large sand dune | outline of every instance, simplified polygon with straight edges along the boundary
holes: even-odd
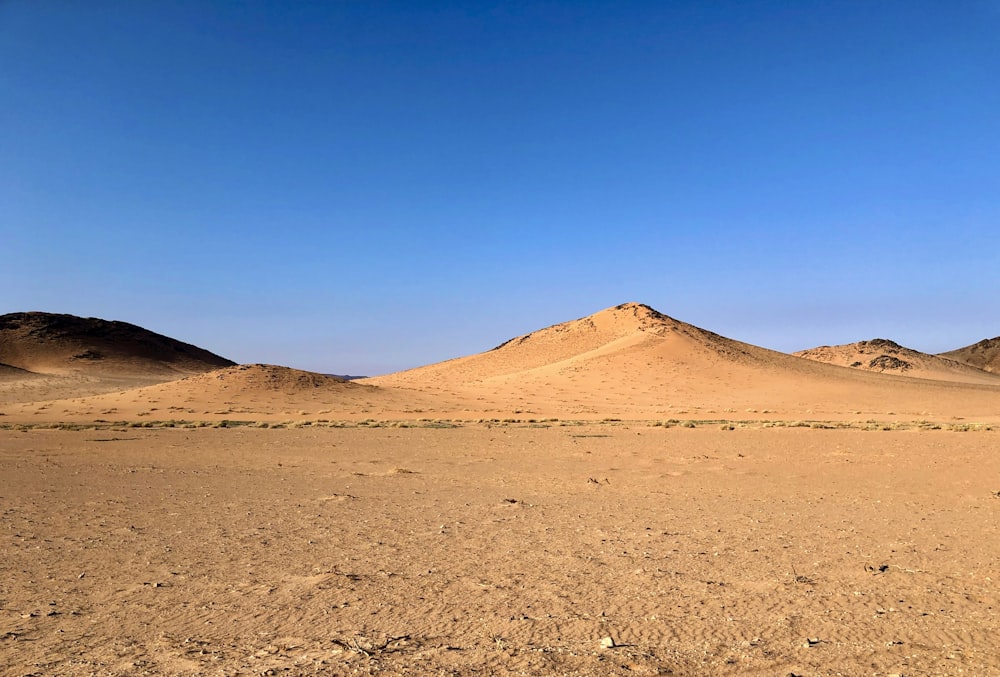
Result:
[[[471,409],[500,412],[517,411],[546,416],[659,418],[677,415],[757,417],[761,415],[839,419],[863,416],[923,418],[979,417],[993,419],[1000,415],[1000,386],[934,381],[872,373],[832,366],[735,341],[669,317],[641,304],[629,303],[509,340],[491,351],[363,381],[388,387],[445,393],[467,400]],[[986,373],[983,379],[999,383]]]

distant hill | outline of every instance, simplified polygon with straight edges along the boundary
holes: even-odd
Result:
[[[969,346],[940,354],[941,357],[948,358],[991,373],[1000,373],[1000,336],[990,339],[986,339]]]
[[[823,346],[797,352],[793,355],[816,361],[866,371],[909,376],[928,379],[968,383],[1000,384],[1000,377],[988,373],[981,369],[943,355],[932,355],[904,347],[891,340],[877,338],[838,346]]]
[[[40,312],[20,312],[0,316],[0,363],[38,374],[91,374],[113,376],[133,376],[178,377],[233,365],[232,361],[203,349],[125,322]]]

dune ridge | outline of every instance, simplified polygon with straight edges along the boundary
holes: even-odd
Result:
[[[534,371],[560,369],[654,339],[670,340],[676,345],[678,355],[688,348],[736,358],[764,350],[726,338],[670,317],[644,304],[625,303],[576,320],[561,323],[510,339],[488,351],[367,380],[371,382],[402,385],[416,383],[423,379],[473,383]]]
[[[989,374],[979,383],[945,382],[847,369],[762,348],[728,338],[675,319],[642,304],[628,303],[511,339],[486,352],[362,381],[380,386],[450,393],[491,411],[515,410],[555,416],[626,416],[650,418],[685,413],[690,415],[751,414],[766,412],[779,416],[841,418],[863,415],[951,416],[958,415],[997,416],[996,396],[1000,393]]]

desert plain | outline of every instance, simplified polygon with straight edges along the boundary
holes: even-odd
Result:
[[[987,341],[940,355],[920,355],[884,339],[782,354],[722,337],[633,303],[512,339],[490,351],[387,376],[352,381],[270,365],[242,365],[129,325],[41,313],[0,317],[0,670],[13,675],[1000,675],[1000,537],[1000,386],[994,344]]]

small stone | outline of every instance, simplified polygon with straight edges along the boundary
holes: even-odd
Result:
[[[600,647],[603,649],[609,649],[613,648],[617,646],[613,638],[609,636],[601,639],[600,642]]]

